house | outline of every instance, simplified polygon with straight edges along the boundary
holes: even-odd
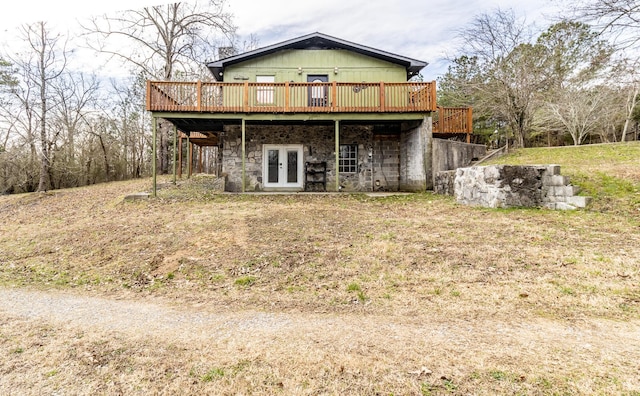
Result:
[[[436,102],[436,83],[412,81],[428,63],[319,33],[314,33],[241,54],[228,56],[207,64],[215,82],[147,82],[147,110],[152,112],[153,119],[162,118],[169,121],[189,140],[189,145],[216,145],[222,173],[226,176],[226,190],[235,192],[266,191],[422,191],[433,187],[433,138],[462,136],[468,139],[471,133],[471,108],[438,109]]]

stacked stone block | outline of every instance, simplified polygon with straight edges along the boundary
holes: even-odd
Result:
[[[550,165],[546,167],[546,171],[542,179],[543,184],[542,191],[542,196],[544,207],[551,209],[569,210],[586,207],[592,198],[584,196],[578,196],[579,191],[579,187],[571,185],[568,177],[560,174],[560,165]]]

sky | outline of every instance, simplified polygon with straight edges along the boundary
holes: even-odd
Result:
[[[227,10],[233,14],[240,38],[255,35],[261,47],[315,32],[319,32],[364,45],[401,55],[428,62],[429,66],[421,71],[426,81],[433,80],[446,71],[448,63],[447,59],[453,56],[458,45],[456,35],[477,14],[494,10],[499,7],[503,9],[513,9],[518,16],[543,27],[558,14],[557,1],[547,0],[405,0],[398,2],[387,0],[325,0],[318,2],[283,0],[227,0]],[[111,0],[107,2],[81,1],[22,0],[5,7],[0,15],[1,41],[6,42],[12,34],[11,29],[21,24],[44,20],[56,25],[73,26],[77,20],[104,13],[167,3],[155,0]]]

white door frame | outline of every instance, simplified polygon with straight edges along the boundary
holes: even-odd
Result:
[[[304,187],[303,170],[304,172],[303,148],[303,144],[288,144],[284,145],[272,144],[263,144],[263,186],[265,190],[302,190]],[[268,177],[269,165],[268,150],[279,150],[279,162],[278,183],[270,183]],[[297,166],[297,182],[293,183],[287,182],[287,175],[288,161],[287,153],[291,151],[295,151],[298,153]]]

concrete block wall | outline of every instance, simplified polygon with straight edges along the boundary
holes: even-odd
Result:
[[[467,167],[475,160],[482,158],[486,155],[486,146],[478,144],[471,144],[457,141],[440,139],[433,138],[433,169],[434,175],[442,171],[454,170],[463,167]]]
[[[381,139],[374,136],[373,143],[372,159],[373,173],[373,191],[398,191],[400,184],[400,141],[396,138],[389,138]]]
[[[542,196],[543,206],[550,209],[569,210],[586,207],[590,203],[591,197],[576,195],[580,192],[579,187],[571,185],[568,177],[560,174],[560,165],[550,165],[546,167],[546,171],[542,179]]]

